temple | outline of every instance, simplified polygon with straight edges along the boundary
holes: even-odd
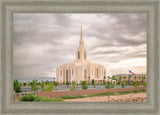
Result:
[[[87,58],[87,51],[84,45],[84,42],[82,34],[82,25],[81,28],[81,35],[79,43],[79,47],[77,48],[76,55],[76,59],[71,63],[65,63],[56,68],[56,81],[60,83],[60,84],[65,83],[68,81],[73,82],[71,81],[75,81],[78,85],[81,81],[91,81],[93,78],[95,81],[96,82],[102,82],[104,78],[105,75],[106,77],[106,68],[102,65],[90,62]]]

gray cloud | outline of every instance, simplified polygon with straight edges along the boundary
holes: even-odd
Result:
[[[76,57],[76,50],[78,46],[80,37],[80,26],[83,25],[83,35],[86,47],[88,51],[88,57],[91,61],[99,63],[105,65],[107,69],[111,69],[113,73],[107,73],[112,74],[123,73],[129,69],[127,68],[140,67],[144,68],[139,71],[137,69],[137,73],[146,73],[144,61],[140,62],[141,58],[142,59],[146,60],[146,37],[147,19],[146,14],[141,13],[135,14],[132,13],[128,14],[42,14],[20,14],[16,13],[18,14],[14,14],[14,77],[41,77],[39,76],[54,77],[55,75],[56,67],[64,63],[74,62],[73,61]],[[119,66],[124,66],[126,62],[123,61],[127,60],[135,59],[141,65],[132,65],[122,69],[112,67],[112,65],[119,64]]]

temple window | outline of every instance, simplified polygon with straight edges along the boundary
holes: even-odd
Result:
[[[86,59],[86,52],[84,52],[84,59]]]
[[[78,59],[80,59],[80,51],[78,51]]]
[[[88,70],[84,69],[84,78],[87,79],[87,71]]]
[[[66,81],[68,81],[68,70],[66,70]]]
[[[73,68],[72,70],[72,77],[73,75]]]
[[[96,69],[97,77],[98,79],[98,68]]]

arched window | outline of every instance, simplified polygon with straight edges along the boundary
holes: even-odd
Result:
[[[78,59],[80,59],[80,51],[78,51]]]
[[[96,68],[97,77],[98,79],[98,68]]]
[[[88,70],[84,69],[84,78],[87,79],[87,71]]]
[[[84,52],[84,59],[86,59],[86,52]]]
[[[67,78],[69,78],[68,74],[69,74],[68,70],[66,70],[66,81],[70,80]]]

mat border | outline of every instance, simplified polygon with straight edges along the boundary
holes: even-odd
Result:
[[[159,0],[153,0],[149,2],[143,2],[145,1],[138,2],[134,0],[134,2],[126,2],[126,0],[123,0],[123,2],[113,2],[105,0],[100,1],[94,0],[84,0],[81,2],[77,0],[76,1],[70,0],[67,1],[61,0],[60,1],[56,0],[48,2],[37,2],[29,0],[31,2],[22,2],[15,0],[15,2],[12,0],[12,2],[7,0],[7,2],[3,1],[1,3],[1,12],[0,16],[2,16],[1,21],[1,29],[2,27],[1,36],[2,43],[1,41],[2,48],[1,52],[2,56],[1,67],[2,67],[1,72],[1,76],[0,80],[2,81],[1,88],[1,103],[2,101],[1,110],[2,114],[10,113],[8,114],[32,113],[36,114],[45,113],[55,113],[55,114],[59,113],[64,114],[62,113],[73,114],[77,113],[84,114],[97,114],[102,113],[100,114],[111,113],[135,113],[139,114],[144,113],[152,113],[157,114],[159,106],[158,105],[159,102],[158,97],[159,93],[157,90],[158,86],[158,82],[159,75],[158,70],[160,70],[159,65],[159,43],[158,29],[159,13],[158,15],[159,5]],[[147,81],[152,84],[147,84],[147,95],[148,101],[145,103],[102,103],[92,102],[88,103],[84,102],[80,103],[79,102],[73,103],[60,102],[60,103],[44,103],[37,102],[39,103],[15,103],[11,100],[12,98],[11,92],[12,92],[13,87],[9,84],[13,83],[13,79],[11,78],[12,74],[12,60],[13,52],[12,37],[13,33],[12,28],[13,13],[21,13],[19,12],[27,13],[31,12],[38,13],[44,13],[48,12],[49,13],[53,12],[60,13],[78,13],[76,12],[86,13],[90,12],[91,13],[115,13],[115,7],[118,7],[117,13],[122,12],[130,13],[138,9],[132,9],[126,10],[128,6],[138,8],[142,10],[135,13],[147,13],[148,20],[147,39],[147,76],[152,76],[154,79],[147,77]],[[114,108],[110,109],[104,107],[104,105],[108,107],[111,106]],[[42,109],[45,105],[49,109]],[[138,108],[141,106],[145,106],[140,109]],[[151,95],[149,92],[155,93]],[[117,105],[118,105],[120,109],[117,109]],[[92,8],[87,8],[88,5]],[[80,9],[74,9],[78,7]],[[30,109],[24,109],[25,107]],[[51,107],[55,107],[54,109]],[[113,8],[114,5],[114,10]]]

